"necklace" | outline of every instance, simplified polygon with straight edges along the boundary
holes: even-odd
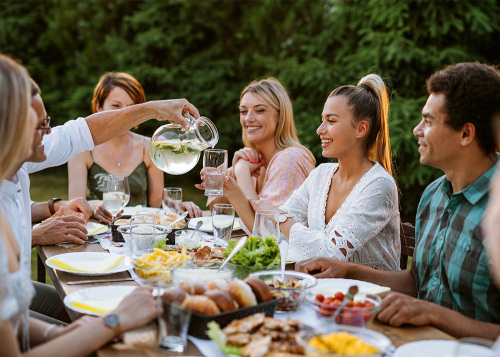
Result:
[[[113,155],[109,149],[107,147],[107,143],[104,144],[104,147],[109,156],[113,158],[114,162],[115,160],[118,167],[122,166],[121,165],[121,162],[127,152],[127,151],[129,144],[129,136],[127,133],[127,143],[125,147],[125,149],[121,157],[117,160]]]

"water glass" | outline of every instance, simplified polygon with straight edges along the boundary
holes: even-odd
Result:
[[[492,348],[494,342],[483,338],[471,337],[465,337],[458,340],[453,356],[454,357],[468,357],[472,356],[477,357],[493,357],[497,356],[495,352]]]
[[[147,223],[143,223],[141,224],[131,224],[129,232],[129,236],[130,248],[132,254],[140,250],[153,249],[159,241],[166,239],[171,230],[165,226],[155,224]]]
[[[222,246],[224,241],[226,242],[230,239],[233,227],[235,214],[234,208],[229,204],[215,204],[212,211],[212,220],[214,239],[214,246]]]
[[[162,205],[164,213],[172,212],[179,215],[181,213],[182,205],[182,188],[172,187],[167,187],[163,189]]]
[[[103,203],[105,207],[112,215],[113,221],[116,217],[116,216],[123,208],[125,200],[124,185],[124,180],[110,176],[104,179],[103,196]]]
[[[219,149],[207,149],[204,153],[203,163],[205,180],[205,196],[209,196],[218,197],[223,196],[223,187],[227,169],[228,161],[228,154],[227,150]]]
[[[170,303],[161,298],[163,306],[163,314],[158,316],[158,325],[159,329],[158,333],[159,339],[159,346],[171,352],[183,352],[187,347],[187,341],[188,329],[192,312],[191,306],[182,307],[180,304],[172,302]]]

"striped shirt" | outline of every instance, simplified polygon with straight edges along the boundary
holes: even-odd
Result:
[[[488,256],[483,244],[483,237],[481,229],[481,223],[488,201],[490,181],[495,171],[495,165],[468,187],[454,194],[450,183],[444,175],[428,186],[422,195],[417,212],[416,225],[416,244],[414,254],[415,277],[419,298],[457,311],[468,317],[481,321],[500,323],[500,291],[493,282],[488,266]]]

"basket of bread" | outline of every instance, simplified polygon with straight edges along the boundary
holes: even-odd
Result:
[[[132,216],[128,215],[124,215],[117,218],[113,221],[110,224],[112,235],[112,241],[117,242],[123,242],[125,241],[122,234],[118,229],[121,226],[126,225],[130,225]],[[147,215],[154,217],[154,223],[165,226],[168,226],[181,216],[171,212],[166,214],[162,214],[158,212],[152,211],[148,211]],[[171,227],[171,232],[166,236],[165,244],[175,244],[175,231],[182,230],[186,230],[188,226],[189,218],[184,218]],[[139,221],[134,221],[134,223],[142,223]],[[145,223],[150,223],[148,222],[142,222]]]
[[[188,334],[201,339],[208,339],[206,332],[208,322],[213,321],[224,327],[234,320],[260,312],[268,316],[273,316],[277,301],[273,296],[268,286],[261,280],[257,278],[248,278],[244,280],[236,279],[230,281],[232,272],[221,275],[225,278],[211,278],[215,275],[199,273],[183,279],[178,278],[179,270],[173,269],[173,281],[175,286],[166,289],[163,296],[166,303],[180,303],[184,308],[192,308],[192,315]]]

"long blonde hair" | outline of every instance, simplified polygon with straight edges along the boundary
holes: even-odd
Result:
[[[311,152],[301,144],[298,138],[295,125],[292,105],[287,91],[281,83],[275,77],[270,77],[262,80],[256,80],[247,85],[243,90],[240,96],[240,102],[245,94],[251,92],[259,95],[265,102],[278,111],[279,115],[278,123],[274,138],[275,145],[279,151],[289,147],[295,146],[303,148],[308,154],[315,164],[315,159]],[[245,130],[243,130],[242,137],[243,142],[246,147],[250,147],[257,149],[255,145],[248,140]]]
[[[0,54],[0,163],[0,180],[3,180],[10,171],[24,159],[22,156],[26,153],[26,148],[32,144],[29,140],[32,136],[31,127],[28,128],[26,124],[30,114],[31,101],[29,75],[24,67],[6,55]]]
[[[378,162],[389,174],[393,175],[388,119],[389,113],[389,96],[387,88],[382,78],[376,74],[369,74],[361,79],[356,86],[349,85],[338,87],[330,93],[329,98],[335,96],[346,96],[349,106],[352,108],[355,121],[367,120],[369,124],[369,131],[366,142],[366,149],[369,160]]]

